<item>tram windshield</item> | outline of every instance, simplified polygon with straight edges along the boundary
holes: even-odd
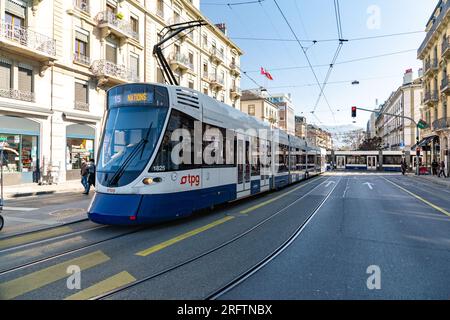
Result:
[[[107,115],[99,156],[97,171],[98,182],[104,186],[117,187],[127,185],[137,178],[147,165],[156,147],[168,113],[169,103],[167,88],[144,84],[132,84],[117,87],[112,89],[108,92]]]

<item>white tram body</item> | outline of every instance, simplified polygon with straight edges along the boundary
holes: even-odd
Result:
[[[154,223],[191,215],[195,211],[286,186],[290,184],[324,172],[326,167],[325,151],[306,147],[304,140],[288,135],[284,131],[271,129],[269,125],[197,91],[177,86],[144,83],[120,85],[109,90],[107,108],[97,162],[96,193],[88,210],[90,220],[104,224],[143,224]],[[173,154],[177,154],[183,161],[173,162]],[[204,154],[211,156],[206,161]]]

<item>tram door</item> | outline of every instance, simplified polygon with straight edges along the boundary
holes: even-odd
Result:
[[[251,178],[250,153],[250,142],[249,137],[241,134],[237,134],[237,162],[238,160],[237,167],[237,192],[241,192],[243,191],[250,190],[251,183],[250,182]]]
[[[336,159],[336,167],[337,169],[341,169],[342,170],[346,168],[346,161],[345,156],[337,156]]]
[[[367,169],[371,171],[375,171],[377,168],[377,156],[368,156],[367,159]]]

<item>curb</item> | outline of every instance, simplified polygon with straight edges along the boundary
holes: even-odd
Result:
[[[72,193],[81,192],[84,190],[81,188],[77,189],[57,190],[42,191],[30,192],[17,193],[5,194],[5,199],[8,200],[16,199],[20,199],[28,197],[46,195],[58,194],[67,193]]]

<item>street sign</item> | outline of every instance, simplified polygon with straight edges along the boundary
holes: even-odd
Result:
[[[419,129],[424,129],[428,128],[428,124],[423,120],[420,120],[417,125]]]

